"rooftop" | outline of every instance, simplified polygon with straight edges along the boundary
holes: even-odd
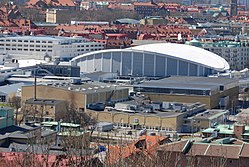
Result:
[[[219,56],[213,53],[208,51],[201,48],[196,47],[188,45],[171,43],[155,43],[151,44],[141,45],[129,48],[123,49],[109,49],[98,51],[96,51],[77,56],[70,61],[74,61],[83,57],[89,56],[90,55],[102,53],[117,52],[140,52],[145,53],[156,54],[184,60],[185,61],[201,64],[206,67],[214,69],[218,71],[222,71],[230,69],[230,67],[226,60]]]
[[[193,119],[207,119],[211,120],[220,116],[223,115],[227,114],[229,111],[227,110],[207,110],[207,111],[200,113],[194,116]]]
[[[176,76],[174,77],[170,77],[159,80],[154,80],[145,82],[134,87],[145,87],[164,88],[184,89],[191,89],[198,90],[196,89],[207,90],[211,90],[211,89],[219,87],[221,85],[225,85],[238,82],[239,81],[235,79],[225,78],[219,78],[199,77],[186,77],[182,76],[180,77]]]
[[[49,105],[53,106],[62,102],[64,101],[59,100],[45,99],[36,99],[32,98],[25,101],[26,104],[28,104],[44,105]]]

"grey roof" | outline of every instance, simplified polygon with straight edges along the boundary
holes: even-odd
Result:
[[[229,111],[227,110],[207,110],[194,116],[191,118],[198,119],[213,119],[219,117],[219,116],[227,114]]]
[[[124,24],[140,24],[140,22],[138,20],[126,18],[122,18],[124,19],[119,19],[115,21],[120,23]]]
[[[162,88],[166,88],[185,89],[193,89],[210,90],[213,88],[215,88],[221,85],[226,85],[231,83],[235,83],[239,80],[227,78],[199,77],[188,77],[180,76],[178,77],[170,77],[159,80],[156,80],[145,82],[139,85],[134,86],[137,87],[145,87]]]
[[[166,41],[156,40],[132,40],[133,43],[131,44],[134,46],[140,45],[144,45],[156,43],[161,43],[165,42],[166,44]]]
[[[64,101],[60,100],[48,99],[36,99],[32,98],[25,101],[27,102],[24,103],[28,104],[32,104],[43,105],[49,105],[53,106],[62,102]]]
[[[8,94],[12,93],[16,93],[18,89],[25,85],[24,83],[16,83],[18,84],[13,84],[2,86],[0,86],[0,92],[1,92],[8,95]]]
[[[56,88],[63,89],[65,90],[77,92],[85,94],[90,94],[95,93],[106,92],[110,91],[126,89],[126,88],[119,87],[115,85],[113,85],[97,82],[89,82],[87,83],[75,85],[75,84],[64,83],[60,83],[48,85],[49,86]]]

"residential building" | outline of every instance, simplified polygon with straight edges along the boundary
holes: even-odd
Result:
[[[237,103],[239,91],[239,85],[238,80],[234,79],[226,78],[219,78],[197,77],[191,77],[178,76],[174,77],[169,77],[164,79],[158,80],[148,81],[134,86],[134,91],[139,92],[149,97],[152,101],[161,102],[166,101],[171,102],[178,102],[191,103],[200,102],[206,104],[206,108],[210,109],[217,108],[233,108]]]
[[[60,24],[65,23],[63,24],[68,23],[70,23],[71,19],[70,21],[70,17],[61,17],[61,15],[67,13],[69,14],[71,12],[70,10],[56,9],[47,9],[46,14],[46,22],[51,23],[56,23]]]
[[[247,67],[249,60],[249,51],[248,46],[249,44],[246,42],[233,42],[229,41],[209,42],[200,42],[196,40],[192,40],[192,41],[186,43],[190,45],[197,46],[214,53],[220,56],[226,60],[230,66],[231,69],[234,70],[241,70]]]
[[[47,99],[41,99],[35,98],[37,99],[31,98],[24,101],[25,105],[23,108],[25,113],[25,121],[45,122],[46,121],[58,121],[60,120],[59,116],[64,113],[67,112],[67,106],[66,102],[61,100]]]
[[[249,144],[243,142],[239,140],[228,138],[213,141],[208,143],[204,141],[200,142],[196,142],[188,140],[179,141],[160,146],[157,150],[157,155],[159,159],[158,160],[160,164],[158,166],[164,165],[171,166],[177,166],[181,167],[192,166],[209,166],[216,165],[214,166],[235,167],[247,167],[249,162],[249,158],[248,154]]]
[[[89,52],[103,49],[103,44],[100,43],[90,42],[86,39],[79,37],[69,37],[47,36],[7,36],[5,37],[0,37],[0,49],[3,49],[4,52],[10,55],[10,57],[17,59],[37,59],[44,60],[46,56],[50,56],[52,60],[59,59],[70,59],[81,54]]]

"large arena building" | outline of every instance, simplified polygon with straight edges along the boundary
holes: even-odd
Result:
[[[226,60],[215,54],[200,48],[192,46],[182,44],[166,43],[158,43],[154,44],[142,45],[124,49],[113,49],[96,51],[80,55],[72,59],[72,64],[80,66],[81,72],[89,73],[96,71],[112,72],[117,73],[121,76],[145,76],[154,77],[179,75],[180,76],[207,76],[207,75],[225,71],[229,69],[229,65]]]

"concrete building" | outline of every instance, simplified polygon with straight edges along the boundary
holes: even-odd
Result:
[[[216,108],[229,108],[236,105],[239,93],[239,89],[238,80],[234,79],[224,78],[219,78],[197,77],[171,77],[163,79],[145,82],[134,86],[134,91],[144,94],[149,97],[152,101],[161,102],[165,101],[172,102],[170,101],[178,102],[191,103],[200,102],[207,105],[205,106],[209,109]]]
[[[176,75],[187,76],[205,76],[219,72],[221,72],[229,69],[228,63],[222,58],[217,55],[203,49],[196,47],[187,45],[170,43],[156,43],[145,45],[137,46],[125,49],[114,49],[98,51],[85,54],[76,57],[71,60],[72,64],[80,66],[81,72],[90,73],[95,71],[99,71],[117,73],[121,76],[146,76],[155,77]]]
[[[186,118],[185,122],[186,127],[186,131],[189,130],[188,132],[194,132],[201,131],[205,129],[213,127],[217,124],[222,124],[226,122],[227,116],[229,112],[228,110],[218,110],[212,109],[214,110],[207,110],[201,113],[199,113],[191,117]]]
[[[128,89],[115,86],[112,86],[104,84],[91,83],[77,84],[73,84],[61,82],[57,83],[44,85],[37,85],[36,90],[36,95],[37,99],[45,99],[58,100],[67,101],[74,104],[80,109],[84,111],[87,108],[92,105],[94,105],[98,103],[102,103],[104,104],[107,102],[112,101],[114,102],[127,100],[128,98]],[[34,98],[34,86],[23,86],[22,89],[22,100],[25,101],[31,98]]]
[[[67,111],[66,104],[66,102],[61,100],[47,99],[36,99],[32,98],[25,101],[25,107],[23,107],[26,111],[27,114],[24,119],[25,119],[25,121],[46,122],[44,121],[59,121],[58,116],[62,113]]]
[[[123,108],[123,107],[119,108],[115,107],[115,109],[108,109],[108,111],[86,111],[88,112],[95,118],[100,122],[110,122],[120,127],[142,128],[144,128],[154,130],[163,130],[169,132],[182,132],[183,119],[187,117],[195,114],[200,112],[204,110],[205,105],[199,103],[189,104],[181,104],[186,107],[185,108],[186,110],[182,109],[176,110],[178,109],[172,109],[168,108],[163,111],[154,111],[142,110],[138,109],[139,105],[135,106],[136,102],[134,102],[130,101],[128,105],[127,102],[124,102],[123,105],[120,104],[117,106],[131,106],[131,103],[134,103],[132,109]]]
[[[60,23],[58,24],[65,23],[63,24],[68,23],[70,23],[71,19],[70,21],[70,17],[61,17],[60,15],[67,13],[69,14],[71,12],[70,10],[56,9],[47,9],[46,14],[46,22],[51,23]]]
[[[5,53],[9,54],[11,58],[18,59],[36,59],[45,60],[45,57],[50,57],[51,60],[58,59],[63,59],[67,60],[77,56],[81,54],[89,52],[104,49],[103,44],[94,42],[90,42],[85,39],[81,37],[69,37],[47,36],[7,36],[5,37],[0,37],[0,50],[2,49]]]

